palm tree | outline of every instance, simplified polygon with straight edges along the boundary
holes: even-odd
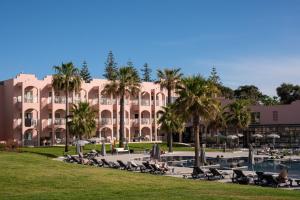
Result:
[[[181,133],[184,131],[185,125],[183,118],[180,116],[176,115],[174,107],[171,105],[167,105],[169,106],[163,107],[162,106],[163,110],[159,111],[158,114],[161,115],[158,120],[158,123],[161,124],[161,129],[167,132],[168,133]],[[173,152],[173,140],[171,136],[169,148],[169,152]]]
[[[218,92],[218,90],[215,85],[206,80],[202,76],[198,75],[197,76],[193,76],[182,79],[181,84],[178,88],[177,92],[179,96],[175,102],[176,109],[176,113],[183,116],[186,120],[187,119],[193,118],[193,132],[195,139],[195,161],[194,165],[198,167],[200,166],[199,154],[200,146],[200,140],[199,136],[200,128],[200,119],[203,121],[208,121],[214,118],[218,112],[220,108],[220,103],[215,97]]]
[[[157,73],[158,81],[154,82],[157,84],[160,84],[161,89],[166,89],[168,94],[167,104],[171,104],[172,99],[171,96],[172,91],[176,89],[176,88],[180,83],[180,81],[183,75],[180,71],[181,70],[180,68],[172,69],[165,68],[164,70],[157,70]],[[167,143],[169,147],[171,144],[171,140],[173,139],[172,132],[168,132],[167,139]],[[172,147],[171,148],[172,150]]]
[[[140,90],[140,85],[141,81],[139,77],[138,72],[134,67],[130,66],[126,66],[118,69],[116,78],[115,80],[111,80],[109,83],[105,85],[104,92],[109,95],[113,94],[120,98],[120,127],[119,142],[119,146],[123,148],[124,127],[124,115],[125,104],[124,106],[125,100],[125,95],[126,93],[130,93],[132,95],[137,95]]]
[[[74,104],[71,110],[72,115],[71,119],[73,119],[69,122],[70,133],[80,139],[84,136],[88,138],[92,137],[95,132],[96,128],[96,123],[95,119],[97,115],[97,112],[90,107],[89,103],[85,102],[80,102],[78,105]]]
[[[231,125],[235,130],[237,135],[239,132],[239,130],[243,130],[243,129],[247,128],[250,123],[251,119],[251,112],[249,106],[249,100],[239,99],[228,105],[226,107],[227,110],[225,114],[226,114],[226,120],[227,120],[229,125]]]
[[[158,81],[154,82],[157,84],[161,84],[160,85],[162,89],[166,89],[168,94],[168,98],[167,103],[170,104],[171,104],[171,95],[172,91],[176,89],[177,85],[178,86],[183,75],[180,71],[181,70],[180,68],[172,69],[167,69],[167,68],[163,70],[157,70]]]
[[[63,62],[61,66],[55,66],[53,67],[56,73],[56,74],[53,75],[52,85],[56,91],[64,91],[65,93],[66,98],[65,107],[66,113],[65,117],[67,122],[68,122],[69,110],[69,93],[71,93],[80,89],[82,80],[79,74],[79,70],[74,66],[72,62],[71,62],[63,64]],[[67,123],[66,122],[65,132],[65,152],[68,152],[68,148],[69,130]]]

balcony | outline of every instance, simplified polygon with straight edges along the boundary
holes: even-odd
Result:
[[[99,99],[97,98],[93,98],[95,99],[90,99],[91,106],[92,105],[97,105],[99,103]]]
[[[66,123],[66,122],[65,118],[55,118],[54,123],[56,125],[65,125]]]
[[[135,99],[131,101],[131,105],[139,105],[139,100],[137,99]]]
[[[26,119],[25,120],[25,127],[36,127],[37,125],[37,119],[34,119],[28,118]]]
[[[107,98],[101,98],[100,100],[100,104],[103,105],[111,105],[112,101],[111,103],[111,99]]]
[[[134,125],[138,125],[139,123],[139,119],[131,119],[131,124]]]
[[[150,100],[141,100],[141,105],[144,106],[150,106]]]
[[[37,103],[38,101],[37,100],[37,96],[24,96],[24,102],[27,103]]]
[[[51,126],[52,124],[52,119],[50,117],[47,121],[47,126]]]
[[[150,118],[142,118],[141,121],[142,126],[143,125],[150,124]]]
[[[117,124],[117,119],[115,118],[113,118],[113,123],[114,125]]]
[[[61,96],[56,96],[54,99],[54,103],[61,104],[65,104],[66,102],[66,98]]]
[[[101,118],[101,125],[110,125],[112,123],[111,118]]]

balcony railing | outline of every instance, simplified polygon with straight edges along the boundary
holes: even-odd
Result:
[[[113,124],[117,124],[117,119],[115,118],[113,118]]]
[[[150,105],[150,101],[148,100],[143,100],[142,98],[141,103],[141,105],[144,106],[149,106]]]
[[[165,101],[156,100],[156,106],[165,106],[165,104],[166,106]]]
[[[101,124],[104,125],[110,125],[112,121],[111,122],[111,118],[101,118]]]
[[[98,104],[99,103],[99,99],[97,98],[93,98],[95,99],[90,99],[91,104],[94,105]]]
[[[139,100],[137,99],[133,99],[135,100],[131,100],[131,105],[139,105]]]
[[[65,104],[66,102],[66,98],[65,97],[57,96],[54,98],[54,102],[60,104]]]
[[[139,119],[131,119],[131,124],[135,125],[139,123]]]
[[[150,124],[150,118],[142,118],[141,120],[141,124]]]
[[[112,101],[111,103],[111,99],[105,98],[101,98],[100,100],[100,104],[103,105],[111,105]]]
[[[65,118],[55,118],[54,123],[56,125],[65,125],[66,123],[66,122]]]
[[[49,126],[52,125],[52,119],[50,117],[47,121],[47,125]]]
[[[25,127],[36,127],[37,125],[37,119],[34,119],[28,118],[26,119],[25,120]]]
[[[37,100],[37,96],[24,96],[24,102],[27,103],[37,103],[38,101]]]

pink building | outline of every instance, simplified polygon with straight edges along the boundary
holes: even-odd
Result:
[[[63,144],[65,139],[64,129],[65,127],[65,103],[66,99],[63,92],[55,92],[52,87],[52,76],[47,76],[41,80],[37,79],[33,74],[18,74],[15,78],[0,82],[0,140],[13,140],[18,142],[22,145],[29,146]],[[145,82],[141,84],[141,92],[136,96],[126,96],[125,105],[125,138],[131,141],[156,141],[161,140],[163,135],[159,134],[159,128],[156,122],[158,113],[162,106],[166,104],[166,92],[160,90],[160,86],[151,82]],[[69,99],[71,103],[77,103],[81,101],[86,101],[98,111],[97,126],[96,137],[100,137],[105,138],[108,142],[113,139],[119,139],[119,99],[113,96],[105,96],[102,91],[107,81],[100,79],[95,79],[88,83],[83,83],[80,92],[71,94]]]
[[[52,76],[47,76],[41,80],[37,79],[33,74],[19,74],[15,78],[0,82],[0,140],[13,140],[22,145],[30,146],[64,144],[65,136],[64,132],[65,124],[65,105],[66,99],[63,92],[55,92],[52,87]],[[166,138],[164,133],[160,131],[157,123],[158,111],[161,110],[161,106],[166,105],[167,93],[160,90],[160,86],[151,82],[145,82],[141,84],[141,92],[136,96],[126,96],[125,105],[125,138],[130,141],[158,141]],[[244,131],[244,143],[253,142],[253,134],[257,133],[263,135],[262,142],[268,142],[267,134],[275,133],[280,135],[280,139],[277,139],[278,144],[290,144],[299,146],[300,142],[300,101],[296,101],[289,105],[261,106],[259,105],[251,106],[252,116],[252,121],[248,129]],[[71,94],[69,99],[71,103],[77,103],[81,101],[88,101],[98,112],[96,137],[103,138],[108,142],[114,139],[119,140],[119,100],[113,96],[105,96],[102,92],[107,80],[99,79],[95,79],[88,83],[83,83],[80,92]],[[190,127],[187,127],[185,133],[180,135],[174,134],[174,141],[192,142]],[[232,100],[221,99],[222,105],[228,104]]]

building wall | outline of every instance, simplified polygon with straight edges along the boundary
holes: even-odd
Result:
[[[65,94],[61,91],[55,91],[52,87],[52,76],[47,76],[41,80],[37,79],[33,74],[19,74],[13,79],[5,81],[1,91],[4,95],[3,101],[1,109],[4,109],[1,119],[5,125],[1,132],[5,139],[14,139],[23,145],[40,145],[41,137],[43,144],[47,143],[54,144],[64,142],[65,114]],[[135,97],[126,94],[125,117],[126,121],[125,126],[125,137],[132,141],[137,138],[149,141],[155,141],[159,139],[157,120],[157,113],[166,102],[166,91],[161,91],[160,86],[151,82],[143,82],[141,85],[141,92]],[[102,92],[108,81],[101,79],[95,79],[88,83],[82,83],[82,89],[77,93],[72,93],[69,97],[72,103],[77,103],[80,101],[88,101],[93,108],[98,110],[97,127],[97,135],[108,139],[119,139],[119,124],[120,116],[119,99],[112,96],[105,96]]]

